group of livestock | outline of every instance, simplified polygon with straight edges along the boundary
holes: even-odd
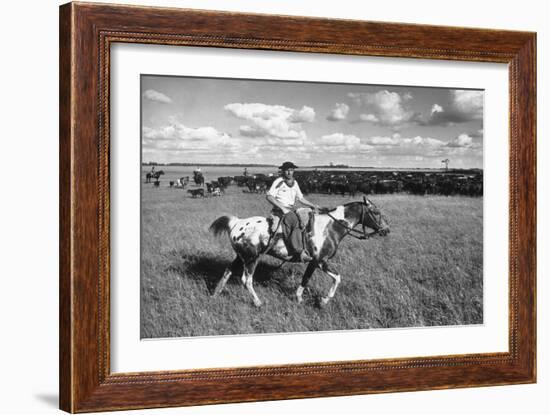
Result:
[[[200,187],[195,189],[189,189],[188,192],[193,198],[210,196],[215,197],[219,197],[225,194],[225,186],[217,181],[210,181],[212,182],[207,182],[203,185],[206,187],[206,193],[204,187]]]
[[[197,187],[195,188],[188,188],[190,181],[190,176],[184,176],[174,180],[169,181],[169,187],[172,188],[185,190],[185,188],[192,198],[203,198],[207,196],[214,196],[212,197],[220,196],[225,193],[225,189],[230,182],[226,178],[222,178],[209,182],[205,182],[204,175],[199,171],[193,171],[193,181]],[[154,187],[160,187],[160,176],[164,175],[164,171],[160,170],[161,171],[147,173],[145,183],[151,183],[152,181]]]
[[[205,182],[203,174],[200,172],[194,172],[194,183],[199,187],[192,189],[188,189],[187,191],[192,198],[203,198],[207,196],[218,197],[222,196],[225,192],[225,188],[228,186],[222,181],[214,180],[209,182]],[[189,180],[183,185],[183,189],[188,182]]]
[[[296,172],[295,176],[303,193],[308,194],[312,193],[346,195],[354,197],[359,193],[364,194],[383,194],[404,193],[418,195],[461,195],[474,197],[483,195],[483,170],[453,170],[437,172],[414,171],[337,171],[305,170]],[[206,183],[201,172],[194,172],[193,180],[196,188],[188,188],[190,181],[189,175],[169,182],[171,188],[187,189],[190,197],[197,198],[223,196],[228,185],[233,184],[244,188],[242,192],[265,194],[275,179],[276,175],[268,175],[262,174],[219,177],[215,180]],[[159,187],[159,177],[153,177],[155,186]],[[155,174],[163,175],[162,170]]]
[[[304,194],[314,193],[348,195],[353,197],[358,193],[367,194],[383,194],[404,193],[418,195],[462,195],[475,197],[483,195],[483,172],[479,170],[453,170],[446,172],[403,171],[315,171],[296,171],[295,176]],[[251,176],[234,176],[232,182],[249,190],[242,190],[253,193],[265,193],[276,177],[259,174]]]

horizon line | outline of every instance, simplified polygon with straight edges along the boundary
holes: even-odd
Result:
[[[141,165],[144,166],[160,165],[165,166],[222,166],[231,167],[229,166],[238,167],[271,167],[278,168],[277,164],[249,163],[195,163],[173,162],[160,162],[150,161],[148,162],[142,162]],[[325,168],[344,169],[348,168],[357,169],[365,168],[366,169],[408,169],[417,170],[421,169],[436,170],[445,170],[445,167],[414,167],[404,166],[400,167],[396,166],[357,166],[338,164],[333,165],[322,165],[300,166],[297,169]],[[446,170],[483,170],[483,167],[450,167]]]

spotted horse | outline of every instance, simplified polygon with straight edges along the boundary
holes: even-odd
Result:
[[[329,266],[328,262],[337,252],[340,243],[347,235],[360,239],[367,239],[375,235],[386,236],[390,231],[388,222],[377,207],[364,196],[362,201],[354,201],[315,214],[310,236],[306,241],[306,247],[312,259],[308,264],[299,286],[296,291],[296,300],[301,303],[303,299],[303,292],[315,270],[319,268],[332,278],[333,282],[326,296],[321,299],[321,305],[327,304],[334,295],[342,277]],[[258,216],[241,219],[234,216],[221,216],[212,223],[209,229],[216,236],[227,233],[236,256],[233,262],[225,270],[213,293],[214,297],[219,296],[232,274],[232,270],[238,268],[242,264],[243,272],[241,279],[243,284],[253,297],[254,303],[258,308],[262,304],[253,287],[253,275],[261,255],[267,254],[284,261],[291,260],[284,242],[276,233],[271,233],[270,221],[264,217]],[[373,231],[368,232],[367,227]]]

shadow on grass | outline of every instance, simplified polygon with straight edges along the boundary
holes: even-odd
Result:
[[[167,271],[175,272],[183,278],[190,278],[204,281],[209,292],[213,293],[226,268],[231,265],[231,261],[207,253],[201,254],[181,254],[173,253],[176,258],[173,264],[167,267]],[[286,273],[282,271],[281,265],[268,262],[264,259],[260,259],[254,274],[254,282],[260,285],[276,287],[286,294],[288,294],[282,281],[286,279]],[[232,268],[232,275],[226,284],[231,285],[240,285],[243,272],[242,262],[238,261]]]

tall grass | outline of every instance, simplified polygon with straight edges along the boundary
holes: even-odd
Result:
[[[335,296],[327,306],[319,307],[319,299],[330,288],[331,278],[317,270],[304,294],[304,302],[298,305],[293,295],[305,268],[305,264],[287,264],[278,269],[280,261],[265,256],[255,272],[255,288],[264,305],[258,309],[254,306],[250,294],[241,286],[240,275],[231,277],[222,295],[214,299],[211,293],[226,267],[235,257],[227,238],[214,239],[207,229],[211,222],[222,214],[230,213],[242,217],[268,214],[269,207],[263,195],[244,193],[241,188],[231,186],[224,197],[193,199],[183,190],[168,188],[165,180],[160,188],[144,184],[142,190],[141,338],[220,335],[229,334],[298,332],[328,330],[478,324],[483,322],[482,256],[483,250],[482,199],[463,197],[392,195],[378,195],[371,198],[389,219],[391,228],[390,236],[362,241],[349,238],[344,240],[332,262],[333,266],[343,277]],[[349,197],[312,194],[308,199],[322,206],[333,206],[350,201]]]

